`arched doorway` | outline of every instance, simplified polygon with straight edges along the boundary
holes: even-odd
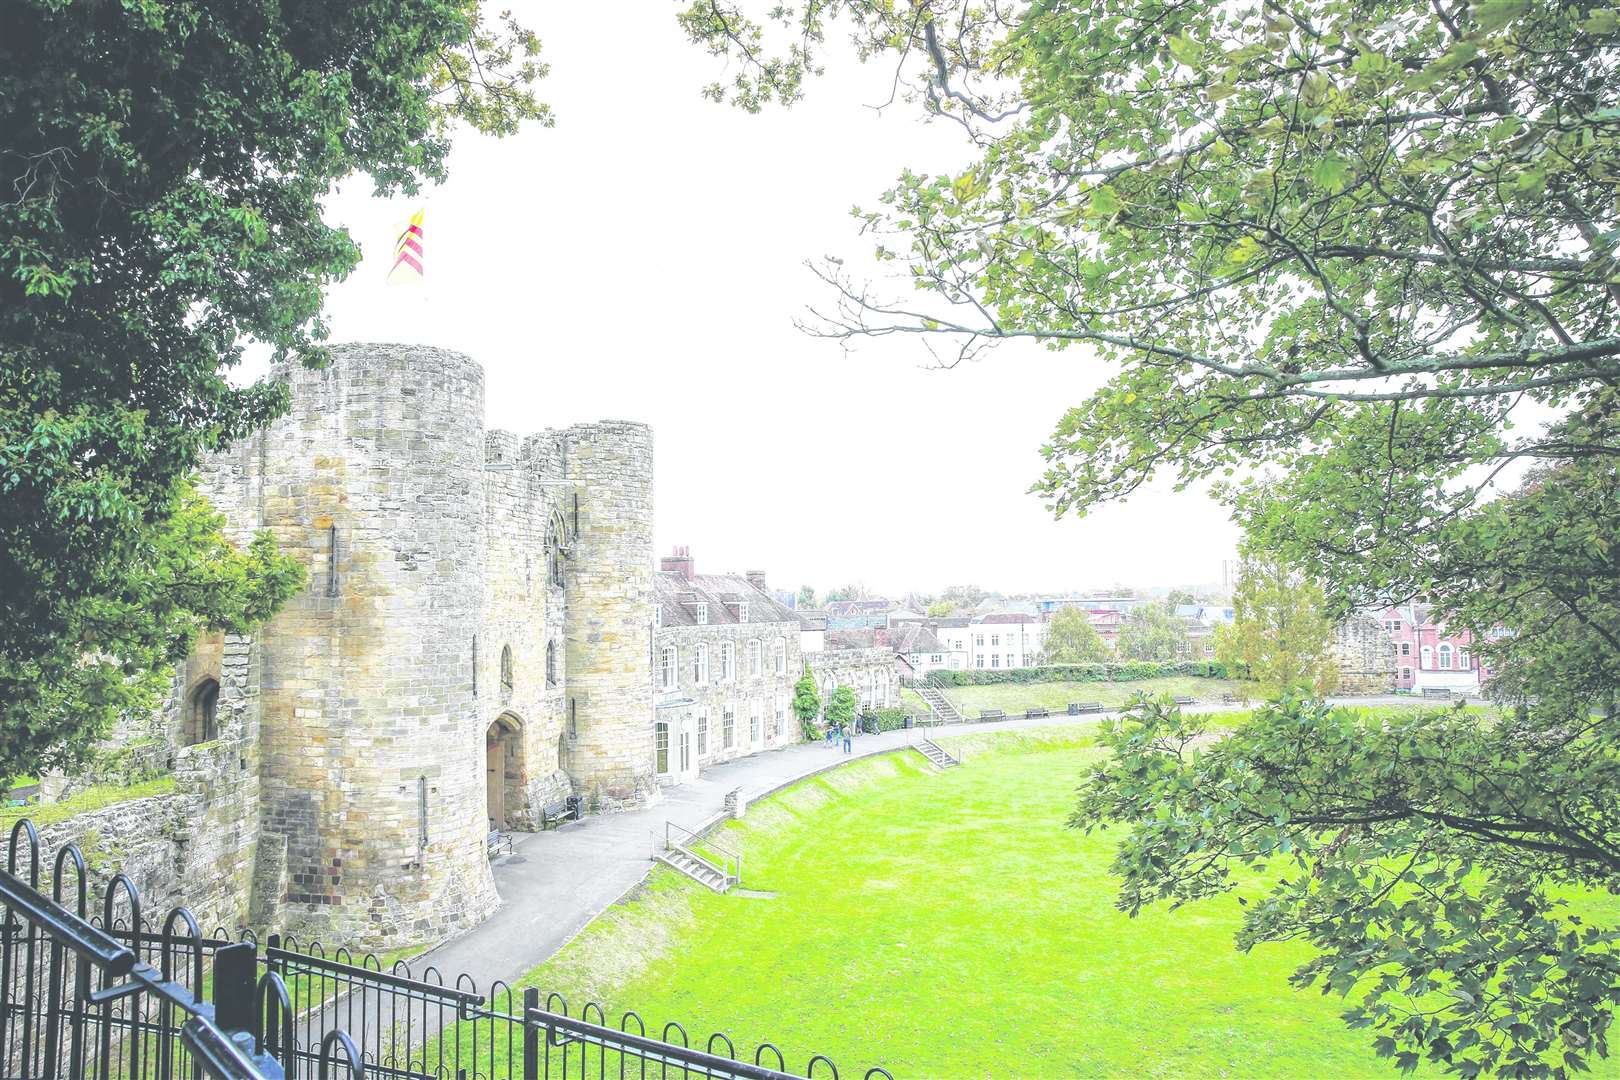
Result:
[[[512,713],[504,713],[486,731],[487,810],[490,830],[505,830],[521,816],[526,778],[523,760],[522,721]]]

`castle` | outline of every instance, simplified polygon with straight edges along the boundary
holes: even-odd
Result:
[[[173,791],[72,819],[46,840],[73,839],[117,858],[159,906],[181,896],[210,924],[284,928],[330,941],[386,947],[446,937],[483,920],[499,902],[487,855],[490,830],[535,829],[544,810],[572,798],[588,813],[646,805],[711,762],[800,740],[799,725],[785,715],[792,683],[809,663],[823,684],[864,682],[868,703],[892,704],[899,687],[892,653],[815,656],[820,638],[764,593],[762,577],[710,579],[653,570],[652,435],[644,424],[608,421],[527,435],[484,430],[484,372],[466,355],[418,345],[336,346],[328,368],[278,370],[290,390],[291,412],[206,463],[198,484],[239,542],[263,529],[307,567],[306,588],[252,635],[202,639],[177,673],[170,706],[161,715],[117,733],[120,758],[136,757],[174,777]],[[655,666],[655,650],[691,676],[695,637],[715,639],[714,676],[696,700],[678,693],[681,680]],[[717,589],[713,622],[679,614],[705,582]]]

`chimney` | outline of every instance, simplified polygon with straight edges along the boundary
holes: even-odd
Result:
[[[746,572],[746,579],[750,585],[762,592],[766,591],[766,575],[764,571],[760,570],[751,570]]]
[[[671,555],[661,557],[661,570],[667,572],[679,572],[687,582],[692,581],[695,573],[694,562],[687,547],[674,547]]]

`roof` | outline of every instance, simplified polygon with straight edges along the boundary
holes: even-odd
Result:
[[[693,604],[707,603],[707,623],[711,625],[734,624],[740,621],[734,608],[727,604],[748,603],[748,624],[765,623],[793,623],[797,621],[795,613],[740,575],[695,575],[689,580],[680,571],[660,571],[653,576],[663,626],[698,625]]]
[[[899,653],[934,653],[947,651],[932,631],[921,624],[907,623],[901,626],[890,628],[852,629],[829,631],[826,638],[827,649],[837,650],[883,648]]]
[[[899,606],[895,602],[887,599],[870,599],[868,600],[841,600],[828,602],[825,606],[825,613],[830,616],[845,616],[857,614],[878,614],[887,612]]]
[[[1019,612],[999,612],[982,616],[975,621],[981,624],[1033,624],[1041,622],[1037,617]]]

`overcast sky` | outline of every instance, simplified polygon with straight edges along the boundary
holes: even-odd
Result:
[[[698,89],[716,77],[716,62],[684,42],[667,1],[614,5],[611,22],[596,5],[516,5],[520,19],[539,33],[553,73],[539,85],[558,122],[500,141],[462,134],[451,162],[451,180],[415,201],[371,199],[369,182],[353,181],[328,202],[328,219],[347,225],[364,247],[365,262],[329,296],[334,341],[417,341],[466,351],[486,368],[487,426],[523,432],[607,418],[645,421],[654,427],[657,548],[690,545],[700,570],[766,569],[772,585],[860,583],[889,594],[969,582],[1004,591],[1217,582],[1238,535],[1223,510],[1203,495],[1158,488],[1080,520],[1054,521],[1027,489],[1041,471],[1040,445],[1063,411],[1106,378],[1101,364],[1080,352],[1005,347],[979,362],[942,372],[915,340],[865,341],[849,352],[795,330],[792,319],[827,295],[802,263],[832,253],[856,270],[875,265],[849,209],[875,203],[903,168],[955,171],[971,157],[959,131],[900,102],[881,113],[869,107],[888,96],[889,71],[841,63],[794,109],[753,116],[702,100]],[[395,230],[417,204],[425,205],[426,287],[386,287]]]

